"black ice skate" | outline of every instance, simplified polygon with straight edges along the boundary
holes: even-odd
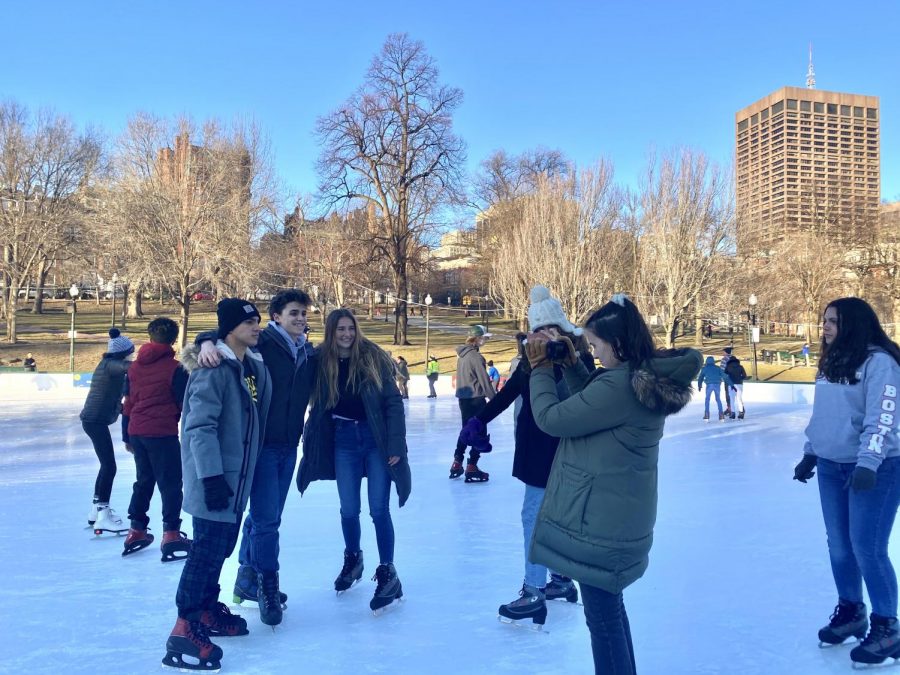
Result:
[[[226,605],[220,602],[216,602],[214,608],[202,611],[200,621],[211,636],[230,637],[241,636],[249,634],[246,620],[239,616],[232,614]],[[219,597],[217,592],[215,597]]]
[[[547,601],[559,601],[578,604],[578,591],[572,579],[551,572],[551,580],[543,590],[544,596]]]
[[[282,622],[283,615],[283,611],[280,600],[279,583],[279,578],[277,570],[270,572],[260,572],[258,575],[258,603],[261,621],[265,624],[274,627]]]
[[[820,641],[819,646],[825,648],[841,644],[851,637],[855,637],[861,640],[865,637],[869,626],[867,615],[867,609],[865,603],[852,603],[840,600],[832,615],[828,625],[819,630],[818,635]]]
[[[454,479],[459,477],[463,475],[464,471],[463,467],[460,461],[454,460],[451,466],[449,478]]]
[[[361,579],[364,568],[362,551],[355,553],[344,551],[344,564],[337,578],[335,579],[334,586],[336,592],[339,596],[346,591]]]
[[[161,541],[161,562],[169,562],[183,560],[187,558],[192,542],[183,531],[170,530],[166,530]]]
[[[377,617],[386,610],[386,608],[403,597],[402,586],[392,563],[387,564],[381,564],[377,567],[373,580],[377,580],[377,586],[373,597],[370,603],[370,608]]]
[[[900,627],[896,618],[883,617],[872,613],[871,618],[871,626],[868,634],[862,642],[851,651],[850,656],[854,668],[858,668],[857,664],[868,664],[873,665],[880,664],[889,658],[900,659]]]
[[[254,603],[258,603],[258,579],[257,574],[251,566],[247,565],[240,565],[233,592],[233,604],[241,605],[246,600]],[[287,601],[288,597],[284,592],[279,593],[283,611],[287,609]]]
[[[186,619],[179,617],[166,643],[167,652],[161,663],[165,667],[174,668],[184,671],[196,671],[219,672],[221,667],[222,649],[210,641],[205,627],[199,622],[190,622]],[[185,661],[184,656],[190,657],[191,661]]]
[[[151,544],[154,540],[153,534],[148,533],[147,529],[141,529],[133,527],[129,529],[124,544],[124,549],[121,555],[124,557],[141,550]]]
[[[533,586],[524,585],[519,594],[519,598],[505,605],[501,605],[498,611],[498,618],[500,622],[528,628],[537,631],[542,631],[546,620],[547,612],[545,598],[542,592]],[[518,623],[527,619],[531,619],[532,624]]]
[[[465,483],[478,482],[487,482],[489,479],[489,473],[482,471],[478,468],[477,464],[471,462],[466,466],[465,477]]]
[[[737,419],[740,420],[744,420],[745,418],[745,411],[742,411],[738,413],[738,415]]]
[[[709,415],[710,414],[706,413],[703,418],[703,421],[707,423],[709,422]]]

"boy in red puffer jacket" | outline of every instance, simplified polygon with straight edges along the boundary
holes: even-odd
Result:
[[[123,412],[123,439],[134,456],[136,468],[136,479],[129,508],[130,528],[124,544],[123,557],[150,545],[154,538],[147,531],[149,520],[147,513],[155,485],[159,486],[162,502],[163,528],[162,561],[183,560],[187,555],[191,541],[180,531],[182,500],[182,469],[178,427],[188,375],[176,359],[172,346],[177,339],[178,326],[172,319],[161,317],[149,322],[148,331],[151,341],[141,347],[128,374]]]

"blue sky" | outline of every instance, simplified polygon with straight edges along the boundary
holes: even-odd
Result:
[[[813,41],[818,88],[879,96],[882,110],[882,199],[900,200],[900,1],[879,0],[854,9],[855,17],[844,17],[845,1],[732,3],[717,1],[647,2],[489,0],[446,2],[241,2],[225,1],[83,2],[16,3],[3,35],[4,66],[0,78],[0,95],[33,107],[50,106],[83,124],[93,123],[116,135],[130,115],[142,109],[161,115],[188,114],[195,118],[253,116],[272,139],[278,173],[295,192],[315,191],[314,164],[318,151],[312,134],[316,118],[337,106],[355,90],[388,33],[404,31],[423,41],[437,61],[443,81],[463,89],[466,98],[456,118],[457,131],[467,142],[470,168],[500,147],[514,153],[538,146],[558,148],[582,165],[604,156],[614,161],[618,181],[634,185],[650,150],[686,145],[705,150],[715,161],[732,161],[734,112],[783,85],[804,86],[808,42]]]

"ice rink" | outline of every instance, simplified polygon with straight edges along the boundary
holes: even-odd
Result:
[[[238,611],[249,620],[250,636],[216,639],[224,651],[222,673],[593,673],[588,634],[580,606],[552,603],[543,634],[499,624],[496,607],[515,598],[523,577],[520,513],[523,485],[510,475],[513,455],[511,409],[489,426],[495,450],[480,463],[492,475],[489,484],[467,484],[446,477],[459,424],[456,400],[446,395],[432,402],[419,395],[409,403],[407,425],[414,491],[403,510],[392,501],[397,540],[396,563],[406,601],[377,619],[368,609],[377,554],[371,520],[363,513],[363,544],[367,566],[362,582],[339,599],[331,586],[341,565],[343,548],[335,483],[314,483],[302,499],[294,489],[288,498],[281,538],[281,585],[290,598],[283,624],[274,631],[262,624],[252,604]],[[815,635],[836,604],[815,480],[806,486],[791,480],[811,406],[749,403],[747,421],[704,424],[698,402],[668,421],[660,456],[659,514],[648,573],[625,592],[640,674],[805,674],[850,672],[849,646],[820,650]],[[0,673],[159,673],[166,639],[176,617],[174,597],[182,563],[161,564],[157,544],[128,558],[121,558],[123,537],[95,537],[85,524],[98,463],[78,420],[79,402],[2,405],[0,413],[0,557],[4,586]],[[114,427],[119,467],[111,504],[125,520],[135,468]],[[226,561],[221,600],[230,602],[237,560]],[[159,540],[161,529],[158,494],[151,505],[151,528]]]

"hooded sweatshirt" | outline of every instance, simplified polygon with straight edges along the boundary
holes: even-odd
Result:
[[[732,386],[732,380],[720,366],[716,365],[714,357],[708,356],[698,378],[698,387],[702,387],[705,381],[708,388],[717,389],[724,379],[727,386]]]
[[[900,456],[898,444],[898,388],[900,384],[900,367],[891,355],[879,348],[873,348],[869,356],[856,371],[858,382],[854,384],[830,382],[820,375],[816,381],[812,416],[805,432],[807,439],[804,448],[804,453],[841,463],[853,463],[876,472],[884,458]]]
[[[580,362],[564,371],[572,396],[560,402],[552,367],[533,369],[530,382],[530,398],[535,421],[541,430],[560,439],[533,537],[529,559],[575,579],[616,594],[642,576],[648,565],[657,508],[657,468],[659,448],[666,416],[681,410],[692,399],[692,382],[700,368],[703,356],[693,349],[666,351],[634,371],[627,365],[588,373]]]
[[[475,346],[466,344],[456,348],[458,356],[457,368],[456,397],[461,399],[493,397],[495,392],[486,370],[486,361]]]

